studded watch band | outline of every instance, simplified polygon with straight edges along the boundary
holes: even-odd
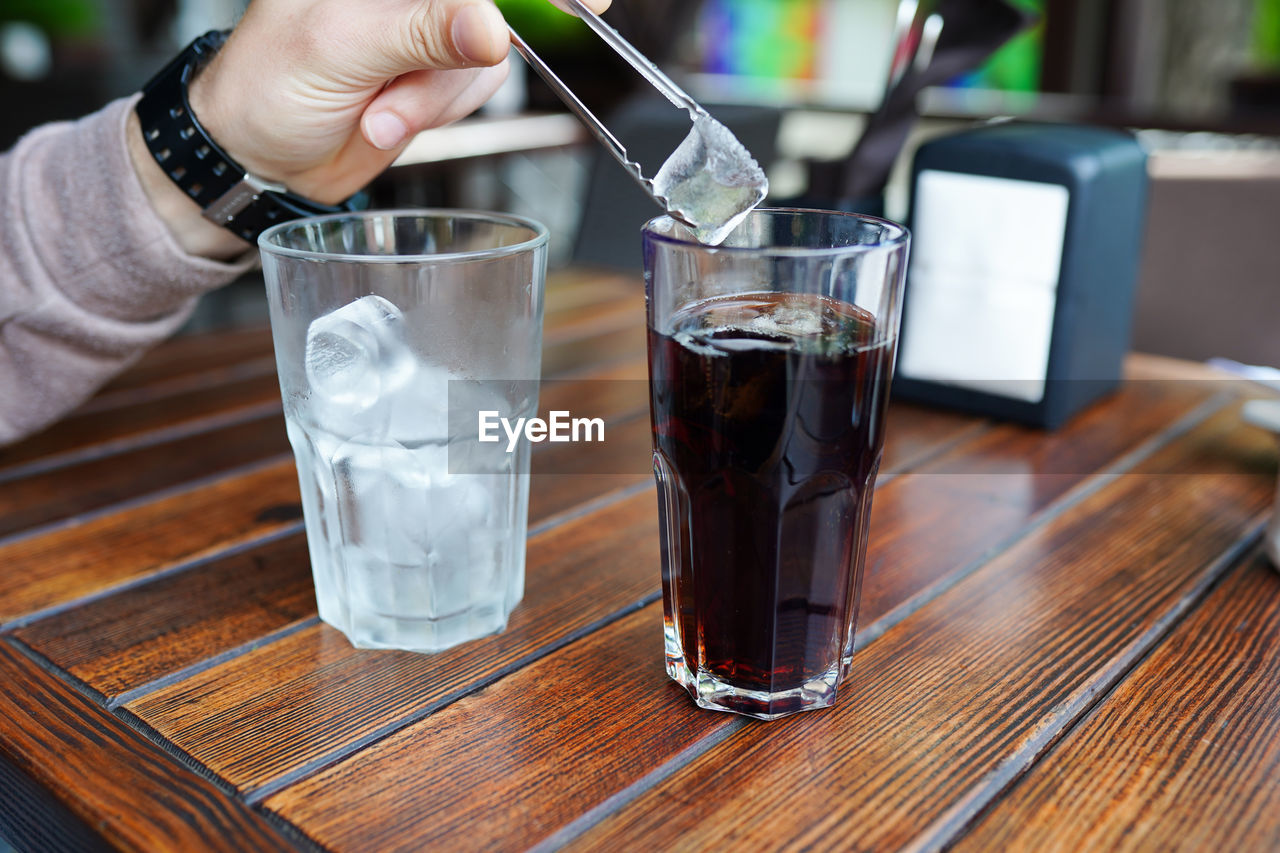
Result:
[[[225,152],[201,125],[187,101],[188,84],[226,40],[227,32],[211,31],[198,38],[147,83],[136,109],[148,149],[172,181],[200,206],[206,218],[231,230],[246,241],[255,242],[260,233],[274,224],[302,217],[360,209],[362,196],[356,196],[338,205],[325,205],[287,191],[283,186],[264,181],[248,173]]]

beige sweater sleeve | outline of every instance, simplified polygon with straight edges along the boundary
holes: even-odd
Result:
[[[51,423],[91,395],[94,390],[180,326],[192,310],[199,295],[232,280],[256,262],[256,251],[231,264],[190,256],[182,250],[147,199],[126,148],[125,127],[136,97],[120,100],[76,122],[46,125],[31,132],[0,158],[0,445],[10,443]]]

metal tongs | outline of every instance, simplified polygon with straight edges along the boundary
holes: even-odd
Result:
[[[942,15],[934,9],[939,4],[934,0],[899,0],[893,36],[893,53],[891,57],[889,73],[882,102],[887,102],[909,69],[922,74],[932,61],[944,23]]]
[[[519,34],[511,29],[510,34],[512,44],[526,61],[546,82],[568,107],[580,118],[595,137],[653,199],[676,220],[695,228],[673,209],[668,199],[655,191],[653,181],[644,175],[640,164],[629,157],[626,148],[601,121],[530,47]],[[666,75],[649,59],[579,0],[564,0],[565,4],[616,52],[643,76],[651,85],[674,105],[689,112],[691,119],[709,115],[706,110]]]

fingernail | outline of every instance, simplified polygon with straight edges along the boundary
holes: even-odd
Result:
[[[408,135],[409,131],[405,123],[395,114],[388,112],[378,112],[367,117],[365,121],[365,135],[369,142],[377,148],[383,150],[391,150],[399,146]]]
[[[451,29],[454,45],[458,52],[471,61],[487,65],[493,64],[506,55],[506,46],[501,43],[506,28],[496,7],[486,3],[475,3],[464,6],[455,14]]]

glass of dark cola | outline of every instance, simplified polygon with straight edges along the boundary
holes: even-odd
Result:
[[[885,417],[896,347],[909,236],[905,228],[890,221],[830,211],[756,210],[719,246],[706,246],[670,217],[655,218],[644,227],[654,465],[659,491],[667,672],[703,707],[767,719],[831,705],[851,660],[874,482],[882,455]]]

